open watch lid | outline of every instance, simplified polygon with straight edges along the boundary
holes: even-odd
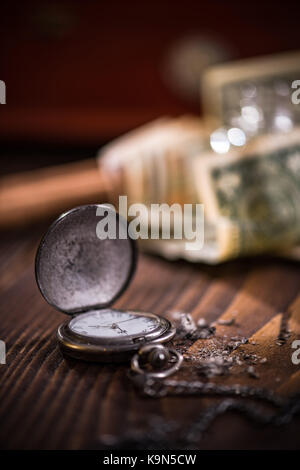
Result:
[[[112,206],[95,204],[77,207],[63,214],[52,224],[40,243],[36,258],[36,279],[40,290],[46,301],[57,309],[68,314],[74,314],[111,306],[127,287],[135,271],[137,252],[135,242],[129,237],[127,221],[117,213]]]

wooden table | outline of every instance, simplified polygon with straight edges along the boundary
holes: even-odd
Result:
[[[253,8],[251,2],[187,2],[173,1],[171,9],[168,2],[134,2],[132,8],[125,2],[75,2],[63,1],[52,6],[33,0],[23,6],[8,1],[2,13],[6,20],[0,34],[2,49],[2,79],[7,83],[7,105],[1,108],[0,137],[8,141],[6,151],[1,144],[1,171],[14,172],[66,161],[66,144],[71,145],[68,160],[93,157],[100,144],[137,125],[164,114],[198,113],[199,102],[188,103],[174,93],[164,80],[164,62],[176,41],[195,33],[226,41],[235,57],[241,58],[299,48],[299,22],[295,2],[276,3],[260,2],[259,8]],[[34,280],[34,255],[44,227],[33,227],[29,231],[0,234],[1,291],[0,338],[7,344],[7,365],[0,365],[0,448],[76,449],[126,445],[125,439],[142,438],[145,431],[162,430],[167,423],[175,423],[173,446],[179,430],[188,430],[215,398],[170,397],[155,399],[141,397],[127,378],[127,366],[94,365],[64,359],[57,347],[55,336],[57,327],[65,318],[42,299]],[[216,337],[240,335],[257,337],[257,346],[244,345],[268,357],[268,362],[259,366],[260,379],[252,379],[241,373],[238,380],[268,387],[287,395],[300,391],[299,368],[291,363],[291,342],[300,332],[299,265],[288,261],[266,258],[231,262],[219,267],[208,267],[180,262],[172,263],[142,254],[134,281],[118,303],[120,307],[142,309],[164,314],[168,311],[181,310],[191,312],[195,318],[204,317],[211,322],[222,316],[228,319],[234,310],[238,312],[237,326],[217,326]],[[258,427],[236,413],[226,413],[217,419],[197,444],[200,449],[235,448],[299,448],[299,417],[285,428]],[[290,314],[294,330],[292,337],[281,348],[275,344],[280,324]],[[37,148],[37,142],[45,142],[46,152]],[[231,377],[218,377],[219,382],[230,383]],[[17,157],[9,142],[19,146]],[[54,155],[57,145],[62,145],[60,155]],[[58,34],[53,26],[58,19],[59,25]],[[199,340],[194,348],[202,348]]]
[[[34,258],[37,245],[45,227],[22,232],[2,234],[0,258],[1,262],[1,307],[0,336],[7,344],[7,365],[0,365],[0,448],[77,449],[126,446],[126,440],[169,426],[187,430],[197,418],[216,399],[205,397],[166,397],[161,399],[142,397],[127,378],[128,365],[96,365],[63,358],[57,346],[55,335],[57,326],[65,319],[64,315],[54,310],[42,299],[34,280]],[[119,307],[148,310],[160,314],[176,310],[191,312],[195,319],[204,317],[210,322],[222,317],[227,318],[235,311],[238,322],[233,326],[217,325],[216,336],[240,334],[256,339],[257,345],[252,347],[262,355],[268,355],[268,363],[260,366],[260,379],[250,379],[241,373],[241,383],[249,382],[274,389],[285,395],[298,392],[300,385],[300,367],[291,363],[291,342],[300,332],[300,299],[299,292],[300,272],[298,264],[271,258],[240,260],[217,267],[208,267],[180,262],[168,262],[159,258],[141,255],[136,275],[129,289],[117,303]],[[256,425],[237,413],[226,413],[215,420],[196,445],[199,449],[299,448],[300,440],[299,430],[300,418],[296,418],[287,426],[278,428]],[[291,315],[294,332],[291,338],[281,347],[275,344],[282,318],[278,312]],[[202,346],[206,340],[199,340],[193,348]],[[231,378],[221,377],[219,381],[230,382]]]

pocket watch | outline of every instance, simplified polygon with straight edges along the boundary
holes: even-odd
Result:
[[[113,304],[127,288],[134,274],[137,261],[137,243],[129,236],[127,221],[116,212],[112,206],[95,204],[77,207],[61,215],[51,226],[43,238],[37,251],[35,269],[37,283],[41,293],[47,302],[58,310],[72,317],[58,327],[57,335],[59,346],[64,353],[74,358],[91,361],[108,362],[127,360],[143,346],[150,343],[159,344],[170,341],[175,336],[175,329],[167,319],[153,313],[131,310],[121,310],[112,308]],[[112,227],[116,226],[116,236],[112,238],[99,237],[97,232],[98,222],[105,219]]]

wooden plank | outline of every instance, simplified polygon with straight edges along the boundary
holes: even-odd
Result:
[[[173,422],[183,428],[192,424],[199,413],[217,401],[212,397],[168,397],[161,399],[151,399],[140,396],[127,378],[128,365],[97,365],[63,358],[57,347],[55,336],[57,326],[64,320],[64,315],[51,308],[41,297],[35,283],[33,267],[35,250],[42,232],[17,234],[4,237],[0,254],[3,275],[0,282],[1,293],[0,336],[7,344],[7,365],[0,367],[0,448],[96,448],[105,443],[113,444],[133,434],[139,435],[156,421]],[[208,340],[198,340],[190,349],[190,354],[223,338],[238,335],[249,337],[250,342],[234,354],[238,354],[242,350],[268,357],[268,362],[257,367],[260,379],[251,378],[236,366],[230,376],[215,378],[216,383],[238,383],[269,387],[286,396],[299,390],[300,376],[296,366],[291,363],[291,341],[299,335],[299,285],[300,275],[298,264],[271,259],[233,262],[214,268],[180,262],[170,263],[159,258],[141,255],[136,275],[129,289],[117,303],[119,307],[140,309],[168,315],[177,310],[191,312],[195,319],[204,317],[210,322],[235,317],[235,324],[227,326],[216,323],[216,335]],[[246,435],[250,446],[262,447],[263,443],[255,438],[257,431],[252,425],[229,414],[214,424],[208,438],[199,441],[199,448],[217,448],[222,440],[219,422],[226,423],[230,432],[224,441],[227,447],[241,448],[245,443]],[[293,335],[281,346],[275,345],[282,321],[282,314],[286,315]],[[294,423],[280,438],[276,435],[278,449],[296,442]],[[186,363],[184,368],[176,377],[186,377],[190,366]],[[265,430],[265,442],[269,442],[275,431]],[[280,375],[280,383],[275,380]]]

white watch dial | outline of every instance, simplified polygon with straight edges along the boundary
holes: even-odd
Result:
[[[83,336],[99,338],[121,338],[130,335],[140,335],[149,333],[155,330],[158,326],[158,322],[155,317],[149,317],[135,314],[132,312],[125,312],[107,309],[104,309],[99,311],[93,311],[78,315],[71,320],[69,324],[70,330]]]

